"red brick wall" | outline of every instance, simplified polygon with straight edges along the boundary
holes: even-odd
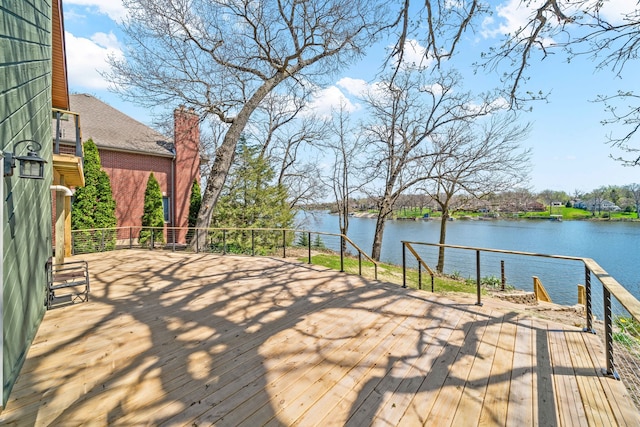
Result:
[[[163,196],[173,197],[170,186],[172,159],[169,158],[107,150],[99,147],[99,151],[102,167],[110,178],[113,193],[116,203],[116,215],[118,227],[140,226],[143,213],[145,191],[150,172],[153,172],[160,185]]]
[[[117,227],[140,227],[144,205],[144,194],[150,172],[153,172],[160,185],[163,196],[169,196],[171,203],[171,217],[175,220],[167,226],[188,227],[189,204],[191,187],[194,179],[199,179],[199,118],[193,111],[181,107],[174,112],[174,138],[176,151],[174,184],[172,187],[172,158],[116,151],[99,147],[99,153],[103,170],[108,174],[116,204]],[[180,230],[175,238],[177,243],[186,243],[186,230]]]

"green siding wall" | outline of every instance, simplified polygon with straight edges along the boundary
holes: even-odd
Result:
[[[2,406],[5,405],[44,313],[44,299],[46,283],[45,265],[51,253],[51,198],[49,186],[52,181],[51,93],[51,22],[52,6],[49,0],[3,0],[0,4],[0,105],[0,145],[3,151],[12,151],[14,142],[26,139],[32,139],[42,144],[40,155],[48,161],[44,180],[20,179],[16,170],[13,177],[1,178],[4,187],[3,214],[3,296]],[[22,144],[17,147],[17,155],[25,155],[26,145]]]

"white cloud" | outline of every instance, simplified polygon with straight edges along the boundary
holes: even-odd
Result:
[[[486,38],[491,38],[515,33],[519,29],[524,27],[534,16],[535,10],[543,4],[543,0],[535,0],[527,2],[520,0],[508,0],[496,7],[496,16],[499,18],[491,17],[487,17],[483,20],[481,35]],[[586,3],[572,4],[569,2],[562,4],[562,10],[568,16],[580,15],[580,11],[594,11],[599,6],[600,15],[606,20],[613,24],[620,24],[624,22],[624,17],[635,12],[637,5],[635,1],[627,0],[590,0]],[[547,44],[552,42],[552,40],[546,40]]]
[[[107,15],[111,19],[117,22],[122,21],[126,16],[127,11],[122,2],[122,0],[65,0],[65,5],[72,5],[83,6],[91,8],[95,8],[101,13]]]
[[[410,39],[405,42],[404,51],[403,64],[410,67],[416,67],[421,69],[428,68],[433,61],[432,59],[427,57],[426,48],[421,45],[418,41],[414,39]]]
[[[106,59],[110,56],[122,57],[122,52],[116,36],[112,33],[96,33],[89,39],[75,36],[69,32],[65,32],[66,51],[69,83],[73,91],[77,88],[100,89],[105,89],[110,85],[99,73],[109,71],[109,66]]]
[[[529,3],[523,4],[522,0],[509,0],[506,3],[496,6],[496,14],[500,19],[497,20],[492,17],[487,17],[482,24],[482,28],[481,35],[486,38],[491,38],[508,34],[512,34],[529,22],[532,16],[535,7]],[[497,22],[501,22],[497,26],[496,25]]]
[[[426,48],[420,44],[416,39],[409,39],[405,41],[402,53],[402,62],[401,64],[402,68],[414,68],[423,70],[429,67],[433,62],[433,58],[429,57]],[[395,55],[394,60],[397,66],[398,60],[398,55]],[[391,46],[388,46],[389,52],[395,47]]]
[[[340,89],[339,87],[334,85],[320,90],[313,96],[313,100],[307,105],[306,110],[311,114],[324,118],[330,118],[333,112],[339,109],[341,104],[345,106],[345,111],[349,113],[354,112],[360,109],[360,105],[351,101]]]
[[[349,94],[354,96],[359,97],[363,95],[367,92],[369,86],[365,80],[361,79],[356,79],[348,77],[344,77],[336,83],[337,86],[344,89]]]
[[[600,11],[603,18],[613,24],[622,24],[624,21],[624,17],[635,12],[637,7],[638,7],[636,2],[628,0],[606,0],[602,5]]]

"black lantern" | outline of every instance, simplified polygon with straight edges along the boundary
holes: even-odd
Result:
[[[19,176],[22,178],[37,179],[44,179],[44,165],[46,161],[37,154],[41,147],[40,143],[32,140],[22,140],[15,143],[14,144],[12,152],[4,152],[5,169],[4,176],[13,176],[13,170],[16,166],[16,159],[20,161],[20,165]],[[24,156],[16,156],[16,147],[24,142],[28,143],[27,148],[27,154]]]

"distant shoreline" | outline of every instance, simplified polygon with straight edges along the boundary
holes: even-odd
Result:
[[[607,222],[640,222],[640,219],[636,218],[600,218],[596,217],[574,218],[568,218],[562,217],[560,221],[548,216],[520,216],[516,217],[506,214],[495,217],[493,216],[471,216],[469,215],[453,216],[454,220],[469,221],[482,221],[505,220],[515,221],[518,220],[538,220],[555,221],[559,222],[564,221],[584,221]],[[409,221],[413,220],[418,221],[427,221],[440,220],[440,216],[430,217],[405,217],[400,216],[389,218],[389,220],[398,220]],[[349,217],[356,218],[367,218],[374,219],[378,216],[376,213],[364,212],[352,212]],[[337,214],[334,212],[327,212],[333,215]]]

